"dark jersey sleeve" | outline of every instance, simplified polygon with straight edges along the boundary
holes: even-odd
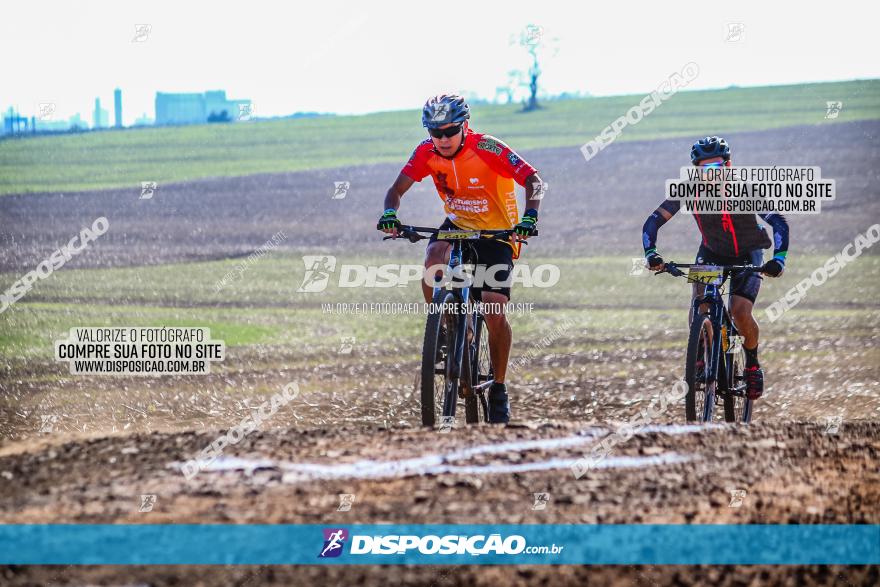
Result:
[[[784,262],[787,256],[789,244],[789,227],[786,219],[783,215],[775,213],[759,214],[759,217],[766,222],[772,227],[773,233],[774,259],[780,259]]]
[[[644,252],[646,256],[656,252],[656,244],[659,228],[668,221],[657,210],[644,222],[642,234]],[[680,201],[666,200],[658,208],[665,210],[672,216],[676,214],[680,208]]]

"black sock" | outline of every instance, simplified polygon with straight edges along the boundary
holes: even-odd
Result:
[[[743,347],[745,354],[745,368],[760,367],[758,360],[758,348],[757,345],[754,349],[750,349]]]
[[[493,382],[491,391],[495,392],[502,393],[507,393],[506,387],[505,383]]]

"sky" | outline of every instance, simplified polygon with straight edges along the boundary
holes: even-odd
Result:
[[[508,0],[503,2],[273,2],[254,0],[196,2],[184,0],[5,2],[0,27],[1,78],[0,109],[16,106],[23,115],[37,114],[40,103],[55,103],[55,117],[64,119],[77,112],[90,122],[96,96],[113,119],[113,89],[122,88],[125,125],[143,114],[153,118],[155,92],[198,92],[224,88],[229,98],[253,100],[255,117],[314,111],[344,114],[419,108],[429,95],[450,90],[492,99],[498,86],[507,84],[508,71],[529,66],[527,52],[511,40],[529,24],[540,26],[540,39],[545,45],[540,84],[545,93],[580,92],[598,96],[649,92],[690,61],[700,64],[700,76],[687,87],[697,89],[880,77],[880,66],[874,41],[880,3],[845,0],[812,3],[784,1],[600,3]],[[138,37],[136,25],[149,25],[149,34]]]

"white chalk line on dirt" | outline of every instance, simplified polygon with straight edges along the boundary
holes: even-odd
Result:
[[[691,424],[681,425],[677,424],[661,425],[647,425],[639,429],[635,434],[657,433],[661,433],[669,435],[678,435],[702,432],[708,430],[718,430],[726,428],[724,424],[708,423],[706,424]]]
[[[482,465],[457,465],[453,462],[467,460],[476,456],[514,453],[538,450],[565,449],[589,444],[610,433],[605,429],[593,428],[576,435],[557,438],[526,440],[474,446],[443,453],[389,461],[366,459],[349,463],[296,463],[222,456],[204,467],[203,472],[219,472],[242,471],[249,475],[260,469],[280,470],[283,474],[282,481],[292,483],[317,480],[370,479],[446,474],[458,474],[477,475],[537,471],[569,468],[573,461],[573,457],[548,459],[524,463],[493,463]],[[621,456],[604,458],[595,468],[636,468],[680,463],[690,461],[693,457],[671,453],[649,456]],[[676,435],[700,432],[722,426],[673,425],[669,426],[647,426],[633,433],[636,435],[654,432]],[[171,463],[178,468],[181,463]]]

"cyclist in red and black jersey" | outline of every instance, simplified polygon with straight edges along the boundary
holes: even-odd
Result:
[[[789,228],[785,217],[779,214],[699,214],[693,213],[703,239],[696,256],[696,263],[724,265],[752,265],[761,267],[760,272],[741,272],[731,277],[731,315],[738,330],[744,338],[743,346],[746,358],[747,394],[752,399],[758,399],[763,394],[763,373],[758,360],[759,327],[752,313],[762,280],[761,274],[777,278],[783,273],[788,250]],[[650,270],[657,271],[664,269],[665,264],[656,247],[658,229],[680,210],[680,201],[665,200],[646,221],[643,227],[643,247]],[[723,138],[712,136],[696,141],[691,150],[692,165],[704,167],[731,166],[730,147]],[[758,221],[758,216],[771,226],[773,231],[772,241]],[[764,265],[762,249],[773,247],[773,258]],[[702,295],[704,286],[694,283],[693,297]]]

